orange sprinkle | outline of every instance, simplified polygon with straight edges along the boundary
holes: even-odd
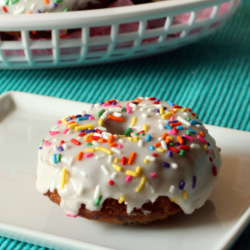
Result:
[[[184,142],[184,141],[181,136],[177,136],[177,139],[180,144],[183,144]]]
[[[108,139],[108,143],[113,143],[114,139],[114,136],[112,135],[110,135]]]
[[[49,4],[49,0],[44,0],[45,5],[46,4]]]
[[[141,99],[140,98],[136,98],[136,102],[140,103],[141,101]]]
[[[66,127],[68,128],[68,125],[75,123],[75,121],[70,121],[72,122],[67,123]]]
[[[170,123],[171,128],[172,127],[175,127],[181,125],[183,123],[179,122],[174,122],[176,123]]]
[[[108,141],[105,139],[101,138],[97,141],[101,143],[106,143]]]
[[[130,166],[133,162],[135,158],[136,154],[135,152],[132,152],[129,157],[128,162],[128,163]]]
[[[174,110],[170,110],[171,113],[174,114],[177,112]]]
[[[168,133],[164,133],[163,135],[162,133],[162,138],[165,140],[168,135]]]
[[[171,142],[170,138],[166,138],[165,141],[167,144]]]
[[[118,145],[115,143],[111,143],[110,142],[109,147],[116,147]]]
[[[32,12],[30,11],[28,11],[27,14],[32,14]]]
[[[119,122],[124,122],[124,118],[122,117],[118,117],[110,115],[108,115],[108,119]]]
[[[201,136],[205,138],[206,135],[205,134],[202,130],[200,133]]]
[[[71,117],[72,119],[76,118],[75,115],[72,115]]]
[[[85,141],[88,142],[93,142],[95,140],[91,138],[86,138]]]
[[[80,161],[82,158],[84,153],[81,151],[80,151],[77,156],[77,160]]]
[[[154,147],[158,147],[161,146],[161,143],[158,142],[154,144]]]
[[[115,99],[110,99],[112,100],[105,101],[105,103],[112,103],[116,101]]]

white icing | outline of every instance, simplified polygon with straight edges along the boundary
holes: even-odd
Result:
[[[71,139],[79,138],[79,132],[73,127],[68,134],[63,133],[68,122],[59,124],[56,128],[59,133],[54,135],[48,134],[45,138],[46,143],[39,152],[36,187],[42,194],[57,189],[62,201],[60,205],[68,215],[76,215],[82,203],[91,211],[100,210],[105,199],[112,198],[118,200],[122,196],[126,197],[124,202],[127,206],[127,212],[131,214],[134,208],[141,208],[143,204],[149,201],[153,202],[160,196],[167,196],[181,207],[184,212],[188,214],[202,206],[209,196],[217,177],[213,175],[212,169],[214,165],[219,173],[221,162],[220,153],[215,143],[199,120],[188,111],[182,112],[180,108],[171,115],[172,119],[182,122],[183,130],[178,130],[176,134],[169,134],[176,144],[178,136],[182,136],[189,127],[196,133],[188,135],[195,140],[184,139],[185,145],[190,147],[183,157],[172,151],[169,146],[162,137],[163,133],[169,133],[170,129],[159,130],[159,124],[167,125],[169,120],[155,115],[158,107],[165,107],[164,114],[172,111],[174,107],[162,101],[160,105],[154,106],[150,100],[141,99],[140,106],[130,102],[131,113],[123,112],[120,107],[104,106],[97,104],[89,111],[81,114],[90,114],[95,118],[91,120],[84,120],[80,121],[74,120],[80,126],[86,124],[93,124],[93,127],[105,132],[100,133],[94,132],[93,136],[108,140],[106,142],[96,142],[88,146],[83,135],[78,141],[82,144],[78,146],[72,143]],[[111,121],[107,115],[101,128],[98,122],[100,118],[97,114],[101,109],[114,110],[120,113],[118,117],[124,118],[124,122]],[[136,121],[128,138],[120,137],[130,125],[133,117],[137,117]],[[121,160],[123,156],[129,159],[132,152],[136,153],[134,163],[122,165]],[[205,134],[205,140],[209,142],[209,146],[197,138],[203,130]],[[108,142],[110,135],[114,135],[114,142],[117,146],[110,148]],[[63,168],[67,171],[65,186],[61,187]],[[150,117],[142,116],[141,106],[148,113],[148,107],[151,111]],[[61,160],[55,164],[53,154],[61,154]],[[131,170],[133,174],[131,180],[127,181],[126,170]],[[148,130],[144,135],[136,134],[142,131],[146,123]],[[126,108],[128,102],[120,102],[115,104]],[[76,158],[81,150],[84,154],[81,159]],[[59,152],[61,139],[65,142],[61,145],[64,150]],[[200,126],[192,125],[192,120],[199,122]],[[194,175],[196,179],[196,185],[193,189]],[[180,150],[179,145],[172,145],[176,149]],[[158,143],[154,150],[148,148],[153,146]],[[142,188],[135,192],[143,181]],[[151,135],[151,139],[146,141],[147,135]],[[113,185],[109,184],[110,179],[114,181]],[[184,187],[181,188],[181,182],[185,182]],[[100,198],[99,205],[95,201]],[[186,121],[187,116],[191,121]],[[160,118],[161,123],[156,122]],[[109,151],[100,150],[104,148]],[[172,152],[172,157],[168,156]]]

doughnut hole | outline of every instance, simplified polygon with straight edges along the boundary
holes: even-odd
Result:
[[[103,125],[107,130],[107,132],[108,132],[114,135],[114,134],[119,135],[123,135],[125,131],[128,127],[126,124],[126,122],[120,122],[114,121],[107,119],[105,119]]]

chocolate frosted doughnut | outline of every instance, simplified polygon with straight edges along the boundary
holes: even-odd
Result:
[[[169,101],[165,102],[152,97],[140,97],[133,101],[123,101],[111,100],[93,105],[91,109],[85,112],[66,117],[58,121],[42,142],[39,152],[36,187],[40,191],[62,207],[66,215],[74,217],[78,216],[117,224],[144,223],[165,218],[181,211],[188,214],[201,207],[208,198],[215,183],[221,164],[220,154],[213,138],[209,135],[207,130],[191,109],[182,107]]]

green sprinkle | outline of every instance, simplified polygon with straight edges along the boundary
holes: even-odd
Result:
[[[131,130],[133,129],[129,128],[125,130],[124,135],[127,136],[133,131]]]
[[[99,116],[100,118],[105,111],[105,109],[103,109],[101,110],[97,113],[98,118]]]
[[[61,154],[57,154],[57,159],[56,157],[57,162],[60,162],[61,160]]]
[[[188,121],[192,120],[188,117],[184,118]]]
[[[63,12],[68,12],[69,10],[67,7],[66,10],[65,8]]]
[[[139,133],[135,133],[136,136],[139,136]]]
[[[64,1],[62,0],[55,0],[55,3],[58,3]]]
[[[5,5],[8,5],[9,4],[9,0],[6,0],[5,3]]]
[[[191,135],[191,132],[188,130],[187,130],[184,132],[188,135]]]
[[[41,140],[41,144],[43,147],[44,143],[44,139]]]
[[[179,154],[180,156],[184,156],[185,154],[185,150],[181,150]]]
[[[89,142],[88,141],[86,145],[88,146],[92,146],[93,144]]]
[[[102,198],[102,196],[99,196],[99,198],[95,200],[94,205],[97,206],[99,205]]]
[[[126,112],[126,108],[124,107],[122,107],[122,112]]]
[[[174,146],[175,145],[173,141],[172,140],[169,144],[170,146]]]
[[[139,134],[142,136],[143,136],[146,134],[144,133]]]
[[[18,2],[20,0],[11,0],[11,4],[14,4]]]

